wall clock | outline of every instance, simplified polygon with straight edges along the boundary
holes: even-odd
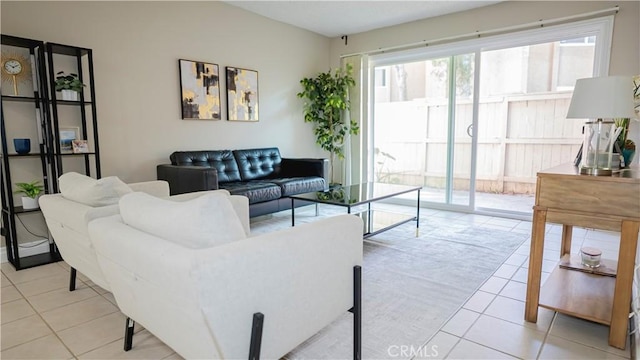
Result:
[[[14,95],[18,95],[18,83],[22,82],[26,82],[30,80],[31,70],[31,65],[29,59],[22,55],[15,53],[2,54],[0,62],[1,62],[2,81],[11,82],[13,86]]]

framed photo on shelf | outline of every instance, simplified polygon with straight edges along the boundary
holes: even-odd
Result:
[[[61,153],[73,153],[73,140],[79,140],[79,127],[59,127],[59,135],[60,149]]]
[[[259,120],[258,72],[253,70],[244,69],[233,67],[226,67],[227,101],[227,116],[229,121],[245,121],[254,122]]]
[[[181,98],[182,119],[221,120],[221,115],[220,93],[219,76],[219,66],[215,64],[179,59]]]
[[[76,140],[72,140],[72,149],[73,153],[89,153],[89,149],[87,140],[82,140],[74,139]]]

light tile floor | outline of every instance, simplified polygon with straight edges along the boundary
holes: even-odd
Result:
[[[127,353],[123,352],[124,316],[117,308],[112,294],[99,287],[80,274],[77,283],[77,291],[67,291],[69,267],[63,262],[15,272],[8,262],[1,265],[1,359],[182,359],[176,353],[143,328],[137,325],[133,349]],[[624,351],[607,346],[608,327],[541,309],[537,323],[528,323],[523,319],[526,288],[529,246],[528,240],[514,252],[421,349],[399,349],[389,357],[424,359],[617,359],[630,358],[630,345]],[[531,222],[485,216],[427,209],[421,211],[421,222],[426,225],[431,218],[521,233],[530,234]],[[617,258],[618,234],[581,229],[573,229],[573,252],[585,245],[594,246],[603,250],[603,257]],[[559,255],[561,226],[549,225],[547,229],[543,269],[543,281],[556,266]],[[288,222],[289,216],[272,217],[267,222]]]

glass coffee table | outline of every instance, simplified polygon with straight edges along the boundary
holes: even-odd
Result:
[[[347,213],[351,214],[355,207],[363,205],[367,206],[365,210],[360,210],[354,213],[362,218],[364,222],[364,239],[400,225],[412,221],[416,221],[416,236],[418,235],[419,225],[420,193],[422,187],[418,186],[377,183],[370,182],[348,186],[342,186],[334,187],[327,191],[323,191],[306,193],[289,196],[291,200],[291,212],[292,226],[295,226],[295,207],[296,201],[303,201],[309,203],[334,205],[347,208]],[[411,192],[417,192],[416,211],[415,215],[400,214],[371,209],[371,203]]]

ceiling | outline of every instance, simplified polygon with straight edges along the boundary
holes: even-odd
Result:
[[[467,10],[494,4],[501,1],[372,1],[236,1],[230,0],[225,2],[229,4],[266,17],[278,21],[308,30],[331,38],[358,33],[413,21]]]

